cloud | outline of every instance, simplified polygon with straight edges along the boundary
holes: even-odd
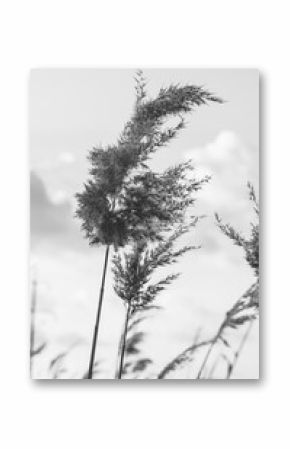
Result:
[[[39,175],[32,171],[30,178],[30,202],[31,200],[30,215],[31,243],[33,247],[41,245],[53,245],[59,248],[69,248],[73,250],[85,249],[86,246],[84,242],[78,225],[74,219],[72,206],[69,200],[58,198],[57,203],[52,201],[47,192],[45,185]]]
[[[207,216],[201,223],[197,230],[198,236],[203,246],[205,251],[220,251],[225,244],[225,238],[216,227],[213,213],[217,212],[225,221],[229,222],[239,230],[248,234],[250,227],[250,223],[254,216],[248,196],[247,183],[249,181],[253,183],[256,189],[258,189],[258,152],[249,146],[245,145],[237,135],[231,131],[221,131],[214,140],[203,147],[196,148],[186,152],[184,157],[192,159],[196,169],[197,176],[211,175],[211,181],[198,193],[197,198],[195,213],[204,214]]]
[[[75,162],[75,156],[70,152],[61,152],[59,156],[59,161],[65,164],[71,164]]]
[[[50,194],[52,202],[55,204],[61,204],[65,202],[68,198],[68,194],[66,190],[60,189],[58,190],[57,190],[51,194]]]
[[[31,232],[38,234],[52,234],[64,232],[68,228],[71,215],[70,205],[68,200],[56,205],[50,199],[45,188],[43,181],[37,176],[35,172],[31,172],[30,181],[31,214]]]

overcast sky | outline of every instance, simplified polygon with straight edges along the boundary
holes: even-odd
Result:
[[[87,178],[88,164],[86,157],[93,145],[114,143],[131,113],[134,101],[134,70],[104,69],[39,69],[31,72],[29,90],[30,159],[31,171],[31,230],[32,264],[39,284],[38,292],[37,339],[49,341],[49,347],[39,362],[35,376],[45,376],[49,359],[69,347],[73,347],[70,358],[67,363],[70,377],[77,377],[86,370],[95,315],[104,251],[102,247],[89,248],[80,230],[79,222],[74,218],[75,201],[74,196]],[[154,167],[159,170],[190,157],[195,164],[197,177],[208,173],[213,179],[197,196],[196,213],[207,216],[188,238],[193,244],[202,244],[202,249],[186,255],[179,264],[178,269],[183,274],[160,298],[159,303],[165,307],[143,325],[149,337],[144,342],[144,354],[153,357],[157,372],[174,356],[192,342],[196,330],[200,327],[205,338],[213,334],[225,313],[253,282],[253,274],[244,260],[242,250],[234,245],[216,228],[213,215],[217,213],[247,235],[253,215],[248,199],[247,181],[251,181],[258,192],[259,103],[258,72],[254,70],[205,69],[145,69],[144,73],[148,81],[148,94],[154,96],[160,87],[173,83],[202,85],[225,100],[224,105],[214,104],[200,107],[187,118],[188,126],[169,147],[160,150],[153,160]],[[113,378],[118,341],[124,317],[124,307],[113,292],[109,274],[106,290],[100,333],[100,344],[97,357],[102,363],[103,375]],[[256,324],[234,374],[238,378],[254,378],[258,376],[258,330]]]

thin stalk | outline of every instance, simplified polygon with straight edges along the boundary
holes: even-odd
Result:
[[[233,361],[230,368],[228,372],[227,378],[228,380],[231,376],[234,369],[236,365],[242,350],[248,338],[254,322],[253,318],[249,323],[247,327],[246,331],[243,336],[241,340],[240,344],[237,350],[235,351]]]
[[[208,349],[204,359],[198,373],[197,378],[198,379],[200,379],[203,371],[211,353],[215,343],[215,341],[212,341]]]
[[[131,312],[131,307],[130,303],[128,303],[126,316],[125,320],[124,329],[122,337],[121,347],[121,351],[119,361],[119,365],[118,369],[117,376],[118,379],[122,379],[123,366],[124,362],[125,353],[127,336],[128,326],[129,319]]]
[[[213,365],[209,372],[208,377],[210,379],[212,379],[216,368],[217,368],[219,360],[220,360],[220,355],[218,355],[214,363],[213,364]]]
[[[31,317],[30,338],[30,375],[32,378],[33,366],[33,358],[35,347],[35,317],[36,309],[37,289],[37,282],[35,278],[32,283],[32,287],[31,306]]]
[[[119,341],[118,348],[117,356],[117,360],[115,374],[115,379],[118,379],[119,371],[120,360],[122,347],[123,343],[123,338],[126,328],[126,318],[123,325],[123,327]]]
[[[200,379],[203,371],[210,356],[214,346],[218,340],[224,328],[224,322],[223,322],[218,331],[215,337],[211,340],[210,345],[204,358],[198,373],[197,378],[198,379]]]
[[[108,261],[109,251],[110,247],[111,246],[107,245],[105,255],[102,279],[99,296],[99,300],[98,305],[96,318],[93,336],[89,366],[88,374],[87,378],[92,380],[93,375],[93,371],[95,356],[96,347],[98,338],[99,326],[103,301],[104,291],[106,276]]]
[[[196,346],[198,343],[201,332],[201,327],[198,327],[198,328],[195,334],[193,342],[193,346]]]

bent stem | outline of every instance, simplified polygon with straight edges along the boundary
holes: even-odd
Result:
[[[127,310],[124,327],[123,336],[122,334],[121,348],[119,362],[119,364],[117,372],[117,379],[122,379],[123,366],[124,362],[125,353],[127,336],[128,326],[129,319],[131,314],[131,305],[132,304],[128,303]]]
[[[207,362],[212,351],[213,347],[215,343],[216,342],[212,341],[208,349],[204,359],[198,373],[197,378],[198,379],[200,379],[203,371]]]
[[[105,255],[104,265],[103,270],[101,286],[99,295],[99,299],[97,312],[92,343],[89,367],[87,379],[92,379],[93,375],[93,371],[95,356],[96,347],[98,338],[99,326],[101,314],[103,300],[105,283],[107,269],[109,252],[110,247],[111,246],[107,245]]]
[[[218,331],[215,337],[211,340],[210,345],[204,358],[198,373],[197,378],[198,379],[200,379],[208,360],[214,347],[214,346],[220,337],[222,332],[224,328],[224,322],[223,322]]]
[[[236,365],[241,353],[248,338],[254,322],[254,319],[251,319],[245,332],[242,338],[239,346],[237,350],[235,351],[233,361],[228,371],[227,379],[230,379],[234,369]]]

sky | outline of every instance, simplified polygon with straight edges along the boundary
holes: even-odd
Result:
[[[31,72],[29,86],[29,116],[31,191],[31,274],[37,281],[36,339],[38,343],[47,342],[47,347],[38,358],[34,368],[34,377],[47,378],[50,360],[69,349],[64,377],[78,378],[87,368],[104,254],[104,247],[89,247],[80,229],[80,224],[74,216],[76,192],[80,191],[88,175],[87,153],[94,145],[114,143],[132,112],[134,101],[134,69],[36,69]],[[226,312],[254,281],[253,273],[245,261],[241,250],[219,231],[214,220],[215,211],[247,236],[254,216],[248,199],[247,182],[252,182],[258,194],[259,182],[259,76],[255,69],[144,69],[149,96],[154,96],[161,87],[173,83],[202,85],[223,99],[225,104],[212,104],[198,108],[187,119],[187,127],[169,146],[158,151],[151,163],[155,170],[163,170],[169,166],[191,158],[196,168],[196,177],[211,175],[211,181],[196,196],[195,213],[206,216],[187,238],[192,244],[201,245],[200,249],[185,255],[177,266],[182,275],[157,299],[162,309],[148,317],[143,327],[147,335],[142,345],[143,354],[153,359],[155,373],[190,344],[199,328],[204,339],[212,336]],[[112,290],[112,278],[109,272],[100,331],[100,342],[97,353],[102,377],[113,378],[120,332],[123,324],[125,308]],[[257,378],[259,374],[259,335],[257,322],[253,328],[233,376],[237,378]],[[177,375],[187,377],[191,374],[185,370]],[[240,336],[232,335],[233,342],[238,344]]]

